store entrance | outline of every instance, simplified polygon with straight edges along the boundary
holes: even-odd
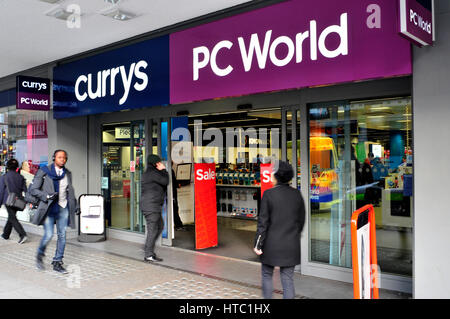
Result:
[[[142,233],[145,231],[145,224],[143,216],[139,208],[140,198],[140,182],[142,174],[144,171],[145,147],[144,146],[145,136],[144,121],[138,121],[136,122],[129,122],[109,124],[103,125],[102,132],[102,184],[101,182],[102,194],[105,199],[105,216],[108,227]]]
[[[286,160],[292,164],[297,176],[299,172],[300,152],[299,127],[299,111],[285,108],[274,108],[269,109],[189,116],[186,121],[192,143],[190,144],[191,154],[190,158],[185,156],[181,162],[172,157],[174,174],[172,179],[177,185],[176,193],[179,215],[184,227],[175,227],[173,246],[196,251],[196,220],[195,199],[206,199],[206,194],[194,192],[195,184],[194,167],[196,163],[214,163],[216,175],[216,201],[218,246],[200,250],[207,253],[251,261],[260,260],[253,252],[253,247],[261,198],[261,185],[262,179],[260,167],[274,158]],[[293,188],[301,184],[295,178],[292,183]],[[176,148],[176,143],[172,142],[172,148]]]

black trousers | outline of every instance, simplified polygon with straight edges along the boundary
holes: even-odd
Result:
[[[17,212],[18,211],[14,209],[9,207],[6,207],[8,214],[8,218],[3,231],[3,236],[5,239],[9,239],[11,233],[13,228],[14,228],[21,238],[27,235],[26,234],[26,233],[16,216]]]
[[[149,257],[155,255],[154,250],[156,241],[163,231],[164,225],[161,212],[145,212],[144,215],[146,220],[147,230],[147,234],[145,246],[144,248],[145,252],[145,257]]]

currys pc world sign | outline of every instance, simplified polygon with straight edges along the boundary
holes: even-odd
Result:
[[[63,118],[93,114],[169,104],[169,40],[167,35],[89,57],[84,59],[59,66],[54,69],[53,98],[54,118]]]
[[[50,79],[24,76],[16,76],[16,108],[19,109],[33,110],[46,111],[50,110]]]
[[[434,40],[434,16],[433,14],[434,0],[399,0],[400,26],[400,33],[404,36],[409,39],[415,44],[419,46],[423,46],[432,45]]]
[[[314,86],[373,79],[411,74],[411,49],[408,41],[397,35],[397,2],[390,0],[348,0],[344,1],[324,0],[309,1],[291,0],[175,33],[170,35],[170,99],[173,104],[216,98]]]
[[[253,59],[257,60],[258,68],[265,69],[269,62],[278,67],[283,67],[290,63],[294,58],[296,63],[302,63],[304,52],[303,48],[306,41],[309,41],[309,56],[305,57],[313,61],[318,61],[318,53],[323,57],[331,59],[341,55],[348,55],[348,13],[343,13],[340,17],[340,24],[328,26],[318,36],[317,31],[317,22],[313,20],[309,22],[309,30],[297,33],[294,39],[283,35],[273,39],[273,30],[268,30],[260,40],[257,33],[253,33],[250,38],[247,45],[244,37],[238,37],[238,43],[243,65],[245,72],[251,71]],[[217,63],[218,56],[220,49],[226,49],[230,50],[233,45],[232,41],[224,40],[216,44],[210,52],[207,46],[202,46],[193,49],[193,81],[199,80],[199,71],[209,65],[215,75],[223,77],[228,75],[233,71],[233,67],[229,65],[225,68],[220,68]],[[339,38],[339,44],[337,48],[329,50],[325,44],[327,39],[334,32]],[[287,47],[287,53],[280,59],[276,53],[278,48],[283,46]]]

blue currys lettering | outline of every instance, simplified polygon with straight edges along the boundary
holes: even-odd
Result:
[[[138,79],[134,83],[133,88],[137,91],[142,91],[147,88],[148,82],[148,75],[142,70],[147,68],[148,64],[146,61],[142,60],[131,64],[128,70],[123,65],[121,66],[97,72],[96,77],[91,73],[87,75],[82,75],[77,78],[75,85],[75,95],[78,101],[82,102],[86,100],[88,97],[93,100],[97,98],[106,97],[108,88],[109,88],[109,94],[114,97],[116,90],[116,77],[120,77],[124,93],[123,94],[119,101],[119,105],[123,105],[127,101],[134,78]]]

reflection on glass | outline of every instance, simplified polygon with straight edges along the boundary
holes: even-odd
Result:
[[[309,110],[310,124],[310,163],[311,185],[310,193],[311,217],[310,260],[351,268],[350,218],[353,211],[367,204],[372,204],[375,210],[376,218],[378,260],[382,272],[412,276],[412,195],[412,148],[411,102],[410,98],[405,98],[320,105],[312,105]]]
[[[105,217],[107,221],[107,225],[111,227],[139,232],[144,232],[144,222],[139,208],[140,196],[140,184],[141,176],[144,170],[145,158],[145,145],[144,126],[143,122],[133,123],[122,123],[108,124],[103,126],[102,139],[102,164],[103,170],[101,188],[102,186],[102,193],[105,199]]]
[[[47,122],[47,112],[11,109],[5,108],[3,112],[0,112],[0,127],[2,136],[1,151],[2,166],[10,158],[16,158],[20,164],[26,162],[24,168],[34,175],[40,167],[48,164],[48,145]]]
[[[0,132],[1,136],[0,153],[0,169],[2,173],[5,172],[5,166],[7,161],[12,158],[17,159],[20,165],[20,173],[25,179],[27,187],[30,185],[36,173],[40,167],[48,165],[48,144],[47,121],[48,112],[43,111],[21,110],[16,110],[15,106],[0,108]],[[22,221],[30,222],[30,212],[28,207],[23,211],[18,211],[17,218]],[[1,210],[0,215],[5,217],[6,211]]]

